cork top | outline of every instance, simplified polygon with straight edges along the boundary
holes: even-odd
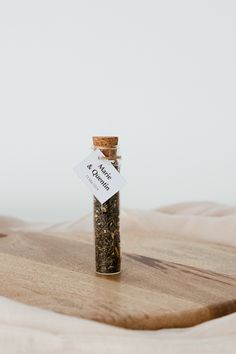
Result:
[[[104,155],[110,159],[116,159],[117,155],[117,151],[116,147],[118,146],[118,137],[116,136],[93,136],[93,145],[96,147],[100,148]]]
[[[93,142],[94,146],[105,147],[110,147],[112,148],[117,146],[118,144],[118,137],[116,136],[93,136]]]

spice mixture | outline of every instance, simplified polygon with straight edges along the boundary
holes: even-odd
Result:
[[[119,192],[118,192],[103,204],[101,204],[94,196],[94,219],[95,241],[96,273],[109,274],[119,273],[120,271],[121,260],[120,255],[120,224],[119,215],[120,211],[119,198]],[[111,163],[119,171],[119,165],[117,160]]]

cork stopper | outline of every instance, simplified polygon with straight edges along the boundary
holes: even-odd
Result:
[[[118,137],[116,136],[93,136],[93,145],[96,147],[100,148],[104,155],[111,159],[115,159],[117,155]],[[104,150],[103,148],[104,146]]]

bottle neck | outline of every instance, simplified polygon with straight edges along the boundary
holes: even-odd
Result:
[[[103,154],[105,155],[105,159],[110,160],[116,160],[121,158],[122,157],[118,156],[119,147],[118,145],[111,147],[103,146],[93,145],[93,149],[100,149]]]

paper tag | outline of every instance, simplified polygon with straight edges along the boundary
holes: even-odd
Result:
[[[106,156],[99,149],[95,149],[87,158],[77,165],[74,169],[78,176],[92,192],[95,196],[102,204],[105,202],[122,188],[126,184],[125,180],[116,169],[109,160],[100,158]]]

